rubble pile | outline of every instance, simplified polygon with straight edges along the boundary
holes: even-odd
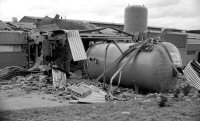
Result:
[[[198,96],[194,94],[197,92],[197,89],[190,85],[184,76],[183,76],[179,78],[175,87],[173,91],[174,95],[174,97],[180,97],[187,96],[191,97]]]
[[[24,76],[31,73],[31,72],[19,67],[15,66],[10,66],[12,67],[8,67],[1,69],[0,70],[0,80],[8,80],[12,78],[12,77],[19,76]]]
[[[0,89],[3,90],[11,89],[16,88],[20,88],[25,91],[28,94],[32,92],[41,92],[45,94],[51,94],[58,98],[60,100],[70,100],[73,102],[74,100],[78,100],[77,101],[81,98],[85,98],[87,96],[91,94],[94,96],[94,93],[97,92],[98,88],[92,84],[98,85],[100,84],[96,84],[91,81],[86,79],[82,79],[81,76],[71,73],[71,75],[69,79],[67,79],[67,83],[64,84],[62,88],[58,87],[55,87],[55,85],[53,85],[53,78],[54,77],[45,75],[42,73],[38,73],[36,74],[32,74],[25,76],[18,76],[14,77],[9,81],[6,80],[6,84],[4,80],[1,84],[3,84],[2,85]],[[105,103],[105,98],[106,92],[104,95],[104,101]],[[82,101],[83,103],[85,99],[82,99]]]
[[[198,91],[187,83],[186,78],[182,77],[178,79],[177,85],[174,89],[167,92],[157,93],[140,94],[135,92],[134,89],[126,88],[115,86],[112,87],[112,91],[111,92],[114,97],[114,98],[110,97],[108,89],[109,85],[101,83],[102,82],[96,82],[92,80],[82,78],[82,76],[71,73],[71,75],[67,80],[66,78],[66,83],[61,83],[65,85],[60,87],[56,87],[53,81],[53,76],[46,75],[43,73],[39,73],[35,74],[31,74],[24,76],[17,76],[13,78],[5,83],[1,82],[1,90],[11,89],[16,87],[25,90],[27,94],[32,93],[30,92],[38,91],[47,94],[51,94],[55,96],[61,102],[65,100],[69,100],[70,103],[103,103],[107,101],[114,101],[112,100],[121,101],[132,101],[130,100],[138,101],[142,103],[147,103],[152,101],[155,100],[158,102],[158,106],[162,107],[169,106],[171,101],[189,101],[195,99],[200,99],[200,95]]]
[[[20,88],[26,91],[26,92],[30,92],[36,90],[46,92],[46,93],[54,91],[53,90],[52,85],[50,80],[52,79],[47,76],[40,74],[32,74],[25,77],[21,76],[19,76],[15,77],[11,79],[13,86],[16,87]]]

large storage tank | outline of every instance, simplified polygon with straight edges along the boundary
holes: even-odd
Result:
[[[172,58],[173,63],[175,66],[176,67],[182,67],[182,62],[181,55],[178,49],[171,43],[167,42],[163,42],[163,43],[167,48],[168,49],[170,54]]]
[[[147,30],[147,23],[148,11],[146,7],[138,5],[132,5],[134,6],[129,6],[125,8],[124,17],[124,31],[128,33],[132,34],[136,32],[142,32]]]
[[[172,89],[176,82],[176,77],[178,77],[174,75],[174,71],[169,56],[164,48],[160,44],[156,44],[158,45],[153,46],[152,50],[142,50],[136,57],[134,61],[133,62],[133,58],[123,70],[122,69],[121,81],[120,85],[126,87],[131,87],[133,88],[135,84],[144,89],[156,91]],[[88,58],[86,62],[86,71],[91,78],[97,78],[100,74],[104,72],[105,52],[106,48],[108,44],[106,43],[103,43],[92,46],[87,52],[87,54]],[[107,58],[106,62],[107,68],[121,55],[121,53],[117,47],[113,44],[110,44],[110,45],[107,50]],[[120,66],[124,64],[124,62],[128,59],[130,55],[128,55],[128,56],[124,58],[111,69],[113,70],[108,71],[106,74],[106,82],[109,83],[111,78]],[[118,43],[119,47],[124,51],[128,49],[134,43]],[[170,48],[176,48],[175,46],[166,42],[163,45],[170,46]],[[113,81],[115,85],[118,81],[118,77]],[[177,54],[180,55],[179,51]],[[134,53],[135,51],[131,52]]]

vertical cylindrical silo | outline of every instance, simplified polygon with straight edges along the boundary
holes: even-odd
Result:
[[[142,32],[147,30],[147,23],[148,11],[146,7],[138,5],[132,5],[134,6],[129,6],[125,8],[124,19],[124,31],[128,33],[132,34],[136,32]]]

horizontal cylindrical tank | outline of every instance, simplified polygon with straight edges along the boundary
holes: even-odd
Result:
[[[166,46],[170,53],[173,63],[176,67],[182,67],[182,62],[181,55],[178,49],[171,43],[167,42],[163,42],[164,45]]]
[[[153,46],[152,50],[141,50],[133,61],[133,58],[125,67],[122,71],[121,80],[121,81],[120,85],[126,87],[131,87],[133,88],[135,84],[136,85],[144,89],[156,91],[167,90],[173,88],[173,87],[176,82],[176,76],[174,76],[173,69],[169,55],[166,51],[161,45],[158,44]],[[100,74],[104,72],[105,56],[105,51],[108,44],[106,43],[103,43],[92,46],[87,52],[88,59],[86,61],[86,71],[91,78],[97,78]],[[110,45],[107,50],[107,54],[106,67],[107,69],[121,54],[121,53],[118,48],[114,44],[110,44]],[[120,61],[115,65],[113,66],[112,70],[109,70],[106,74],[106,82],[109,83],[111,78],[121,65],[123,65],[129,57],[131,55],[128,55]],[[118,45],[124,53],[129,47],[133,45],[133,43],[118,43]],[[172,48],[176,48],[174,45],[170,44],[165,44]],[[115,85],[118,81],[118,77],[113,81]],[[134,53],[135,51],[131,52]]]
[[[129,6],[125,8],[124,17],[124,31],[128,33],[132,34],[136,32],[143,32],[147,30],[147,21],[148,11],[146,7],[138,5],[132,5],[134,6]]]

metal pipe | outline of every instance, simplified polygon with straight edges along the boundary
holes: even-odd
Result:
[[[105,54],[104,67],[104,77],[103,86],[105,89],[106,76],[106,66],[107,54],[108,47],[109,47],[111,43],[109,43],[106,47]]]
[[[114,39],[113,42],[120,51],[122,55],[123,53],[123,52]]]
[[[120,71],[118,82],[117,88],[118,87],[119,87],[121,80],[122,71]]]
[[[109,28],[117,31],[125,34],[130,36],[135,37],[135,35],[131,34],[126,32],[112,27],[107,27]]]
[[[131,53],[129,52],[133,52],[131,51],[136,50],[134,49],[138,47],[142,44],[140,43],[138,43],[132,46],[130,47],[132,48],[130,48],[123,53],[125,54],[123,54],[119,57],[110,65],[106,71],[106,72],[112,69],[115,64],[116,64],[123,58],[129,54]],[[101,73],[97,79],[94,80],[98,82],[102,77],[103,77],[104,73]]]
[[[138,48],[134,47],[133,46],[133,50],[131,50],[136,52],[132,54],[134,55],[131,55],[125,63],[115,72],[110,81],[110,84],[112,84],[114,79],[118,74],[130,61],[132,58],[134,60],[136,56],[142,47],[146,45],[150,40],[151,39],[148,39],[146,40],[140,44]],[[132,51],[129,51],[129,55],[130,53]]]

